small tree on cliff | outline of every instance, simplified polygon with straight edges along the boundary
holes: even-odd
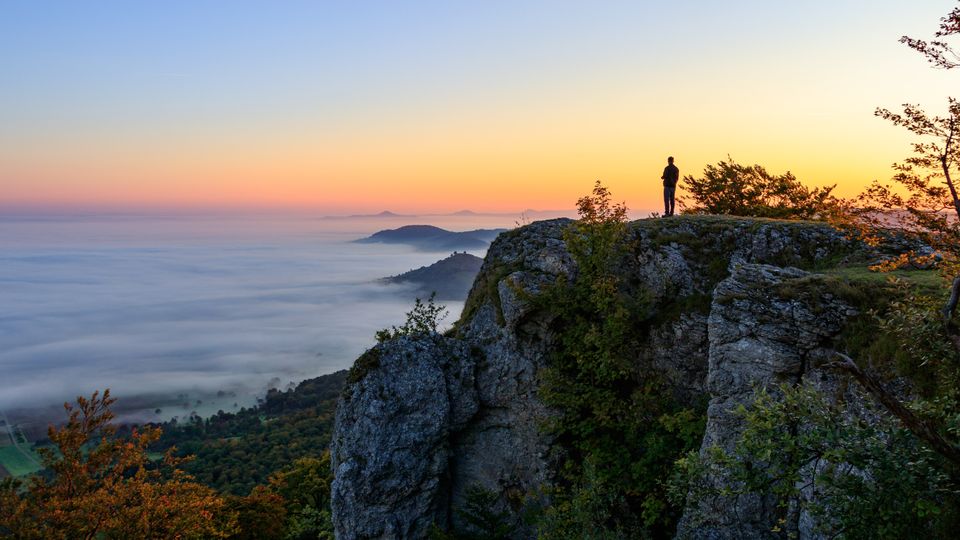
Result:
[[[641,364],[639,349],[653,309],[645,288],[622,278],[621,270],[633,252],[624,204],[614,204],[610,192],[598,181],[590,194],[577,201],[580,218],[564,231],[564,241],[578,268],[573,276],[562,276],[533,300],[549,316],[552,335],[548,366],[541,371],[540,398],[558,412],[544,426],[564,452],[558,455],[558,477],[550,504],[538,524],[540,538],[634,538],[671,536],[682,507],[670,503],[665,486],[672,462],[698,444],[703,426],[699,413],[678,403],[657,370]]]
[[[883,210],[900,209],[907,210],[907,225],[920,232],[928,243],[947,255],[946,275],[952,278],[951,294],[942,311],[945,324],[950,326],[960,295],[960,199],[956,182],[957,169],[960,164],[960,102],[950,96],[946,116],[929,116],[917,106],[905,104],[903,114],[894,113],[886,109],[877,108],[876,115],[910,131],[922,139],[913,145],[914,155],[893,166],[898,172],[893,179],[909,192],[909,198],[905,199],[892,192],[888,187],[875,183],[860,200],[876,203]],[[924,55],[933,65],[945,69],[960,68],[960,57],[949,43],[939,39],[960,34],[960,7],[956,7],[940,20],[940,29],[935,33],[936,40],[929,42],[904,36],[899,40]],[[954,332],[952,337],[960,351],[960,340]]]
[[[381,329],[375,333],[375,339],[380,343],[404,336],[425,336],[436,333],[442,320],[447,316],[448,312],[444,305],[435,303],[436,292],[433,292],[425,303],[419,298],[415,298],[415,304],[411,311],[406,313],[406,321],[399,327],[393,326],[389,329]]]
[[[922,364],[936,381],[936,399],[907,406],[901,403],[870,370],[861,368],[852,358],[841,355],[833,365],[848,372],[912,432],[956,466],[960,466],[960,439],[957,435],[956,421],[960,416],[960,334],[954,321],[960,290],[960,201],[956,184],[957,170],[960,160],[960,104],[955,98],[948,98],[947,114],[943,116],[930,116],[916,105],[904,104],[902,114],[879,108],[876,115],[910,131],[920,139],[913,144],[913,155],[895,165],[894,186],[874,182],[859,198],[851,210],[852,222],[870,239],[873,231],[894,224],[916,235],[939,252],[941,267],[950,291],[939,311],[940,325],[931,327],[935,312],[922,300],[902,304],[892,317],[901,323],[891,326],[891,330],[913,334],[912,342],[929,345],[944,341],[950,345],[924,357]],[[942,41],[929,42],[905,37],[900,40],[925,55],[932,64],[945,69],[958,68],[957,56],[949,44]],[[960,33],[960,8],[956,8],[942,20],[937,38]],[[889,270],[917,256],[908,252],[880,267]]]
[[[160,437],[160,428],[134,429],[129,438],[117,438],[110,407],[115,401],[106,390],[101,397],[97,391],[88,399],[78,397],[76,406],[64,405],[70,418],[62,428],[50,427],[48,434],[56,449],[40,449],[43,462],[50,474],[31,477],[26,483],[8,479],[0,483],[0,535],[26,539],[123,538],[225,538],[235,530],[235,516],[225,509],[225,501],[211,489],[196,482],[178,467],[184,460],[174,457],[172,448],[159,464],[150,463],[146,448]]]
[[[728,157],[727,161],[721,161],[716,165],[707,165],[702,178],[696,178],[690,175],[683,177],[688,195],[680,199],[686,213],[714,214],[791,219],[823,219],[833,201],[831,193],[835,186],[811,189],[804,186],[790,172],[780,175],[773,175],[760,165],[745,166],[737,163]]]
[[[960,201],[955,180],[960,159],[960,102],[950,97],[946,116],[929,116],[917,106],[906,104],[901,114],[880,108],[876,115],[909,130],[922,140],[913,144],[914,154],[895,166],[894,186],[875,181],[859,198],[851,213],[854,223],[871,240],[876,231],[890,226],[891,221],[936,250],[936,254],[919,256],[912,251],[879,265],[880,270],[890,270],[918,260],[937,259],[949,291],[938,312],[942,326],[939,331],[953,346],[953,350],[944,352],[940,358],[924,360],[924,365],[938,369],[937,378],[952,388],[960,374],[960,370],[947,369],[957,364],[960,353],[960,333],[954,320],[960,293]],[[960,466],[960,445],[955,437],[946,437],[932,424],[922,421],[886,392],[870,373],[860,370],[851,358],[841,358],[837,365],[850,372],[920,437],[926,440],[939,452]],[[902,315],[913,319],[906,327],[917,329],[929,327],[930,312],[922,301],[904,307]],[[960,386],[948,392],[960,394]],[[939,336],[926,336],[935,339]]]

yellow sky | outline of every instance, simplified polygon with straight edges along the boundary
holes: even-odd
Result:
[[[325,212],[478,210],[567,209],[599,178],[634,210],[659,207],[659,176],[667,155],[675,155],[682,174],[695,174],[729,155],[741,163],[759,163],[775,174],[789,170],[809,185],[837,184],[837,194],[851,197],[872,180],[890,177],[890,164],[908,154],[910,135],[872,116],[874,108],[910,101],[941,109],[958,75],[928,68],[921,57],[896,42],[900,34],[929,35],[952,2],[931,0],[927,2],[875,2],[868,13],[863,2],[818,2],[787,9],[747,1],[732,15],[708,10],[659,13],[622,6],[584,24],[573,11],[541,27],[520,25],[508,46],[498,47],[486,30],[510,31],[495,12],[450,34],[425,36],[393,29],[399,41],[362,49],[364,36],[354,36],[359,51],[273,51],[332,65],[325,71],[273,71],[278,57],[242,59],[232,72],[200,60],[184,62],[183,71],[152,79],[133,53],[110,52],[104,67],[80,53],[68,64],[56,64],[73,53],[64,45],[52,46],[41,59],[36,45],[9,54],[18,82],[0,107],[12,120],[0,129],[0,205],[313,207]],[[691,35],[677,36],[653,29],[657,18],[692,14],[703,18],[689,21]],[[98,54],[124,47],[123,36],[101,42]],[[167,46],[160,40],[146,54],[160,63]],[[514,16],[536,20],[545,13],[532,8]],[[335,63],[338,54],[349,56],[348,68]],[[116,64],[137,67],[117,72]],[[214,47],[204,40],[193,47]]]

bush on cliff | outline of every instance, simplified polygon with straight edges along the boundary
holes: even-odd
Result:
[[[787,523],[797,523],[802,512],[811,515],[816,523],[815,532],[829,538],[862,539],[887,538],[949,538],[956,525],[958,500],[955,484],[943,468],[942,459],[871,403],[847,403],[829,398],[808,383],[800,386],[784,385],[772,392],[759,390],[753,403],[736,411],[743,418],[745,430],[730,453],[714,446],[702,456],[695,452],[678,461],[679,478],[674,494],[677,499],[692,503],[716,497],[768,497],[780,520],[771,530],[771,536],[787,533]],[[859,408],[866,408],[876,420],[864,423]]]
[[[746,166],[736,163],[729,156],[727,161],[721,161],[716,165],[707,165],[702,177],[684,176],[683,187],[690,195],[680,198],[685,213],[734,215],[786,219],[824,219],[833,204],[831,193],[835,186],[819,188],[807,188],[790,172],[780,175],[771,174],[761,165]]]
[[[637,337],[652,313],[649,300],[625,288],[612,269],[627,252],[625,206],[612,204],[610,194],[598,181],[591,195],[577,201],[581,218],[566,231],[565,242],[578,267],[573,280],[562,278],[536,300],[554,317],[552,326],[557,337],[548,368],[544,369],[541,398],[560,413],[545,426],[563,448],[559,468],[560,483],[550,492],[552,505],[544,511],[539,523],[541,535],[546,538],[607,538],[671,535],[682,508],[669,502],[665,489],[666,474],[675,459],[698,444],[703,430],[703,415],[676,403],[656,373],[635,366],[639,344]]]

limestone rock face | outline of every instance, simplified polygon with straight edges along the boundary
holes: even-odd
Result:
[[[562,239],[569,220],[539,222],[501,234],[491,245],[456,328],[446,336],[403,338],[379,345],[357,361],[337,411],[332,453],[334,467],[333,512],[338,538],[425,538],[432,524],[456,528],[467,490],[477,486],[498,494],[497,505],[519,517],[525,500],[551,484],[559,449],[541,427],[552,413],[538,398],[541,368],[547,366],[554,339],[550,310],[530,301],[562,276],[575,277],[577,268]],[[652,320],[635,363],[638,369],[658,369],[680,398],[695,403],[710,398],[705,444],[731,445],[741,428],[728,409],[748,399],[754,386],[805,377],[830,351],[830,343],[854,310],[836,298],[794,290],[816,277],[795,267],[811,269],[860,249],[831,228],[823,225],[734,218],[680,217],[632,222],[623,257],[614,269],[624,286],[651,308]],[[768,517],[758,500],[751,506],[721,505],[688,509],[679,533],[708,539],[740,537],[731,526],[736,512],[751,514],[750,530],[762,530]],[[517,538],[534,538],[534,532],[518,525]]]
[[[463,425],[477,412],[478,405],[474,374],[475,366],[463,343],[434,335],[417,338],[399,338],[377,346],[366,354],[368,373],[346,389],[337,409],[331,454],[335,477],[332,488],[334,525],[338,538],[417,538],[425,536],[433,523],[446,523],[449,504],[446,484],[451,459],[448,435]]]
[[[763,388],[774,392],[781,383],[799,383],[803,377],[825,379],[834,377],[817,368],[830,359],[834,353],[833,344],[847,318],[858,312],[822,288],[814,276],[798,269],[754,264],[734,264],[731,276],[717,285],[708,321],[709,351],[708,389],[711,397],[707,414],[707,425],[701,448],[704,453],[714,445],[731,452],[742,430],[741,419],[734,412],[739,406],[751,403],[756,389]],[[777,524],[774,499],[755,496],[709,499],[687,509],[678,529],[678,537],[704,539],[735,538],[768,538],[772,527]],[[806,516],[796,516],[783,528],[800,538],[811,538],[814,523]],[[798,285],[808,289],[801,294],[796,289]],[[713,482],[718,485],[725,480],[717,479]]]

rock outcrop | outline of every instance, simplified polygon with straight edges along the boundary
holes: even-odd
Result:
[[[498,494],[498,507],[519,514],[525,501],[551,483],[558,449],[540,427],[552,412],[538,399],[539,372],[547,363],[552,340],[549,310],[534,310],[530,299],[562,275],[572,276],[578,271],[561,238],[569,219],[535,223],[500,235],[490,248],[455,329],[444,336],[399,339],[376,346],[357,362],[337,412],[332,455],[334,467],[333,510],[338,538],[424,538],[433,524],[443,527],[459,525],[456,511],[474,485]],[[856,306],[820,286],[815,270],[861,254],[863,249],[826,225],[704,216],[635,221],[630,225],[630,248],[617,270],[624,283],[650,298],[656,314],[636,363],[660,370],[680,399],[710,399],[705,445],[730,446],[741,429],[729,409],[748,400],[755,387],[808,377],[828,355],[847,318],[856,313]],[[699,538],[735,538],[751,531],[769,530],[770,514],[763,511],[763,501],[742,501],[740,506],[726,502],[688,508],[677,534]],[[751,516],[749,523],[736,523],[745,513]],[[533,534],[519,526],[518,538]]]
[[[834,375],[818,368],[832,358],[836,339],[848,318],[857,314],[857,310],[832,293],[813,275],[798,269],[746,263],[734,265],[731,276],[718,284],[714,292],[711,311],[708,319],[709,351],[708,390],[711,395],[701,453],[716,445],[731,453],[742,430],[742,418],[733,412],[752,401],[757,388],[775,392],[781,383],[799,383],[803,378],[833,379]],[[772,525],[780,518],[774,498],[749,495],[742,496],[710,498],[688,508],[678,528],[677,537],[707,539],[734,538],[769,538]],[[798,515],[780,528],[801,538],[812,538],[812,522],[801,528]],[[726,479],[716,478],[713,483],[722,484]],[[799,283],[804,289],[802,293],[796,289]]]
[[[447,473],[451,460],[449,434],[462,429],[478,410],[474,363],[464,342],[433,336],[425,339],[396,338],[369,350],[351,374],[353,383],[346,388],[336,411],[336,433],[332,443],[332,455],[336,457],[336,480],[333,485],[333,515],[339,536],[345,538],[423,538],[434,523],[445,523],[449,506]]]

